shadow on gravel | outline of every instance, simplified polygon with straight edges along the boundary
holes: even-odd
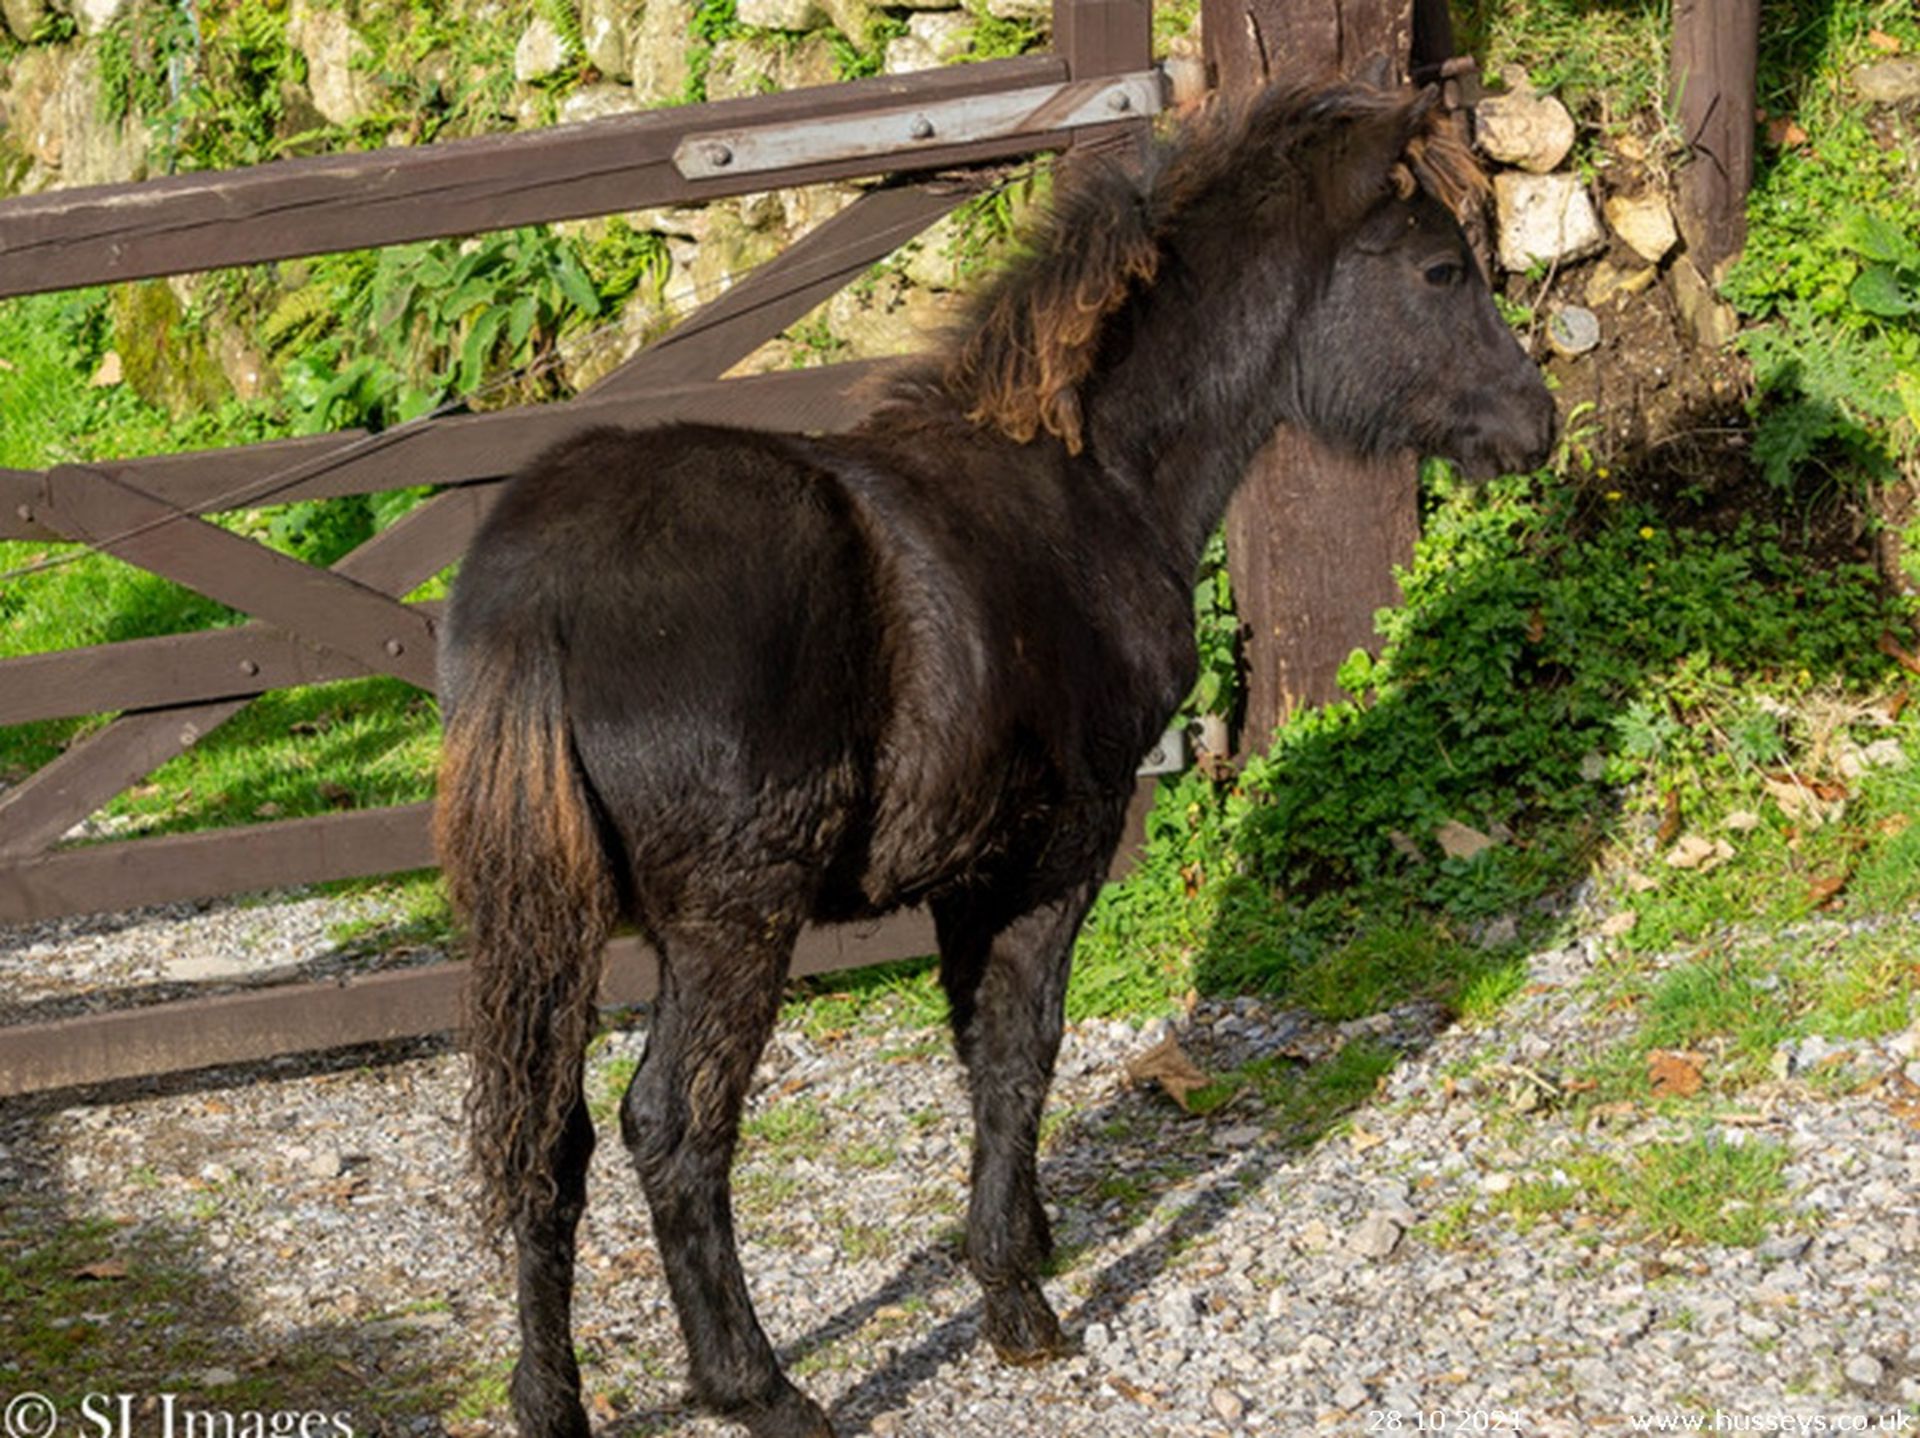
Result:
[[[36,1393],[52,1403],[62,1434],[110,1431],[125,1438],[190,1430],[189,1411],[217,1415],[203,1431],[230,1434],[247,1414],[325,1414],[313,1430],[337,1438],[443,1432],[435,1418],[455,1396],[448,1363],[435,1351],[433,1330],[445,1319],[381,1312],[378,1293],[353,1293],[368,1319],[325,1320],[268,1332],[261,1327],[252,1297],[225,1277],[212,1222],[229,1203],[270,1218],[274,1196],[267,1178],[204,1167],[190,1174],[129,1156],[124,1168],[113,1155],[114,1107],[136,1101],[206,1095],[210,1107],[221,1090],[402,1062],[444,1048],[444,1044],[414,1042],[0,1101],[0,1402]],[[130,1186],[167,1192],[162,1214],[137,1219],[114,1208],[111,1195]],[[72,1186],[99,1171],[104,1202]],[[361,1218],[369,1243],[378,1242],[378,1218]],[[311,1293],[313,1305],[331,1304],[346,1293]]]
[[[1262,1115],[1236,1100],[1211,1117],[1187,1114],[1156,1089],[1132,1087],[1069,1119],[1044,1147],[1041,1169],[1043,1192],[1056,1217],[1055,1291],[1076,1295],[1062,1305],[1061,1320],[1076,1345],[1088,1324],[1114,1322],[1185,1252],[1208,1238],[1240,1205],[1371,1096],[1371,1080],[1292,1122],[1281,1116],[1258,1140],[1222,1143],[1220,1132],[1260,1122]],[[980,1306],[977,1301],[904,1342],[838,1397],[829,1414],[841,1438],[870,1432],[881,1415],[909,1411],[916,1391],[936,1382],[942,1367],[967,1357],[979,1345]],[[855,1335],[883,1311],[951,1284],[970,1285],[958,1243],[933,1243],[909,1252],[885,1281],[780,1350],[789,1370]],[[686,1405],[667,1404],[627,1411],[607,1431],[615,1438],[635,1438],[671,1431],[695,1416]],[[1429,1014],[1383,1040],[1352,1039],[1373,1052],[1381,1069],[1423,1050],[1439,1030]],[[1223,1069],[1262,1059],[1254,1049],[1216,1044],[1202,1031],[1175,1034],[1199,1061]],[[1338,1050],[1319,1064],[1277,1058],[1289,1071],[1283,1081],[1314,1086],[1317,1071],[1343,1062]],[[1125,1250],[1097,1267],[1082,1265],[1079,1257],[1097,1245]]]

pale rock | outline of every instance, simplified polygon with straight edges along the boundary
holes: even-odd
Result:
[[[1844,1367],[1844,1375],[1849,1382],[1860,1388],[1869,1389],[1879,1385],[1884,1375],[1884,1368],[1878,1359],[1869,1354],[1860,1354],[1849,1360]]]
[[[1222,1386],[1213,1389],[1209,1401],[1213,1412],[1224,1422],[1230,1424],[1237,1424],[1245,1414],[1245,1403],[1238,1393],[1229,1388]]]
[[[827,304],[828,329],[851,347],[847,358],[887,357],[924,351],[933,335],[947,326],[955,315],[959,297],[907,286],[896,277],[888,277],[864,290],[843,290]]]
[[[271,386],[273,373],[265,357],[253,344],[242,330],[233,324],[224,322],[214,325],[211,335],[211,349],[237,398],[248,401],[259,398]]]
[[[5,23],[14,38],[23,44],[29,43],[49,12],[44,0],[0,0],[0,11],[4,12]]]
[[[72,13],[78,30],[84,36],[95,36],[103,32],[130,9],[131,0],[73,0]]]
[[[827,15],[816,0],[738,0],[736,12],[739,23],[757,28],[802,31],[813,29],[826,21]]]
[[[536,16],[521,35],[514,52],[514,77],[519,84],[529,84],[557,73],[568,63],[570,46],[556,27],[545,16]]]
[[[1546,331],[1550,347],[1563,358],[1574,358],[1592,351],[1600,345],[1601,333],[1598,318],[1587,308],[1571,305],[1561,305],[1553,308],[1548,317]]]
[[[784,223],[785,211],[777,191],[759,191],[737,197],[732,203],[742,223],[749,229],[758,230],[771,229]]]
[[[974,23],[965,12],[921,12],[908,17],[908,33],[889,41],[884,68],[891,75],[936,68],[951,63],[968,53],[972,46]]]
[[[691,75],[687,54],[694,13],[693,0],[647,0],[636,28],[631,32],[628,53],[629,76],[636,97],[646,106],[676,103],[685,95]]]
[[[803,233],[843,210],[864,193],[860,187],[842,183],[835,183],[786,189],[779,192],[786,226],[796,235]]]
[[[1480,940],[1482,947],[1493,948],[1514,943],[1518,937],[1518,923],[1513,915],[1502,915],[1490,923],[1482,934]]]
[[[1614,938],[1622,937],[1631,931],[1637,924],[1638,914],[1631,910],[1621,910],[1605,918],[1599,926],[1599,932],[1603,937]]]
[[[313,1155],[304,1166],[308,1177],[322,1181],[330,1181],[337,1178],[343,1173],[345,1166],[343,1157],[337,1150],[323,1149]]]
[[[623,217],[634,231],[651,231],[673,238],[698,242],[705,236],[709,217],[717,207],[704,205],[659,207],[627,212]]]
[[[1474,108],[1474,138],[1481,151],[1494,160],[1540,174],[1550,172],[1569,154],[1575,138],[1574,121],[1564,105],[1555,97],[1524,91],[1483,97]]]
[[[123,382],[123,361],[117,350],[108,350],[88,382],[91,388],[105,388],[114,386]]]
[[[1369,1391],[1365,1386],[1352,1379],[1348,1379],[1337,1388],[1332,1397],[1333,1403],[1339,1408],[1350,1411],[1359,1407],[1367,1402],[1370,1396]]]
[[[561,337],[558,347],[562,379],[573,391],[582,392],[612,372],[646,344],[663,333],[669,326],[668,294],[674,289],[671,276],[663,294],[656,294],[650,286],[642,286],[624,303],[616,324],[579,329]]]
[[[810,34],[791,44],[752,37],[739,37],[722,41],[713,48],[707,79],[708,98],[714,100],[745,97],[775,91],[783,92],[833,83],[837,73],[830,44],[822,34]]]
[[[611,83],[603,83],[581,87],[566,95],[557,107],[559,123],[577,123],[638,111],[641,104],[630,87]]]
[[[296,0],[288,20],[287,39],[307,59],[307,86],[315,108],[327,122],[337,125],[352,125],[375,107],[380,99],[379,89],[363,66],[369,51],[367,44],[353,29],[341,11],[317,8],[305,0]]]
[[[630,51],[631,39],[641,20],[643,6],[631,0],[581,0],[579,12],[585,59],[607,79],[626,80],[631,78]]]
[[[1324,1252],[1333,1242],[1333,1234],[1325,1222],[1317,1218],[1308,1220],[1301,1228],[1294,1241],[1301,1250],[1308,1253]]]
[[[1645,191],[1637,194],[1618,194],[1609,196],[1604,205],[1606,223],[1634,253],[1650,264],[1658,264],[1677,243],[1679,237],[1671,208],[1665,196],[1655,191]]]
[[[1564,264],[1595,254],[1606,248],[1606,236],[1586,190],[1573,175],[1559,173],[1543,175],[1508,170],[1494,177],[1494,189],[1498,221],[1498,258],[1504,269],[1521,272],[1536,264]]]
[[[1716,350],[1731,342],[1738,330],[1738,318],[1732,307],[1720,300],[1712,287],[1689,257],[1682,255],[1672,266],[1670,275],[1676,306],[1688,333],[1696,346],[1705,350]]]
[[[1403,1233],[1401,1225],[1388,1215],[1376,1210],[1368,1214],[1348,1236],[1346,1244],[1348,1251],[1358,1257],[1380,1260],[1390,1255],[1398,1245]]]
[[[205,1388],[215,1388],[232,1386],[239,1381],[239,1375],[235,1370],[223,1367],[210,1367],[199,1372],[194,1376],[197,1386]]]
[[[833,25],[845,38],[864,48],[872,17],[872,9],[867,0],[818,0]]]
[[[76,60],[67,47],[37,46],[25,51],[0,70],[0,119],[4,119],[4,134],[12,145],[49,170],[62,169],[65,132],[63,109],[68,76]]]
[[[1894,105],[1920,100],[1920,57],[1893,57],[1858,67],[1853,73],[1854,90],[1863,99],[1875,104]]]
[[[987,0],[987,12],[996,18],[1038,21],[1044,24],[1050,20],[1052,12],[1051,0]]]

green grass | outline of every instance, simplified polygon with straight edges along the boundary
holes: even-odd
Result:
[[[1786,1221],[1785,1147],[1759,1142],[1732,1144],[1722,1135],[1703,1133],[1690,1138],[1644,1145],[1623,1160],[1596,1153],[1567,1165],[1581,1191],[1583,1204],[1622,1224],[1636,1236],[1650,1241],[1753,1246]]]

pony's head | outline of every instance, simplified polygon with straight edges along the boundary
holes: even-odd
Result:
[[[1216,104],[1152,159],[1141,178],[1101,164],[1064,179],[1050,221],[1025,258],[982,294],[970,325],[945,359],[942,379],[974,420],[1024,441],[1046,432],[1078,451],[1103,408],[1138,409],[1146,380],[1102,385],[1121,363],[1151,343],[1162,360],[1150,382],[1179,409],[1211,386],[1260,394],[1259,422],[1295,424],[1333,442],[1370,453],[1409,448],[1453,458],[1474,474],[1531,467],[1545,458],[1554,433],[1554,406],[1536,369],[1499,318],[1456,218],[1485,192],[1485,179],[1437,106],[1437,92],[1397,93],[1345,85],[1309,94],[1273,89],[1242,105]]]

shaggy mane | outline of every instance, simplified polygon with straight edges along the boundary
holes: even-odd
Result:
[[[893,385],[894,413],[934,386],[956,399],[968,419],[1022,443],[1050,433],[1077,454],[1085,443],[1078,387],[1093,368],[1103,322],[1158,274],[1164,237],[1196,201],[1236,180],[1289,196],[1304,212],[1357,221],[1391,189],[1408,198],[1417,187],[1460,215],[1486,192],[1488,183],[1454,122],[1437,106],[1435,90],[1413,94],[1349,86],[1317,91],[1270,89],[1245,102],[1213,101],[1153,154],[1139,179],[1105,157],[1065,169],[1047,217],[1030,233],[1016,257],[976,297],[945,353]]]

